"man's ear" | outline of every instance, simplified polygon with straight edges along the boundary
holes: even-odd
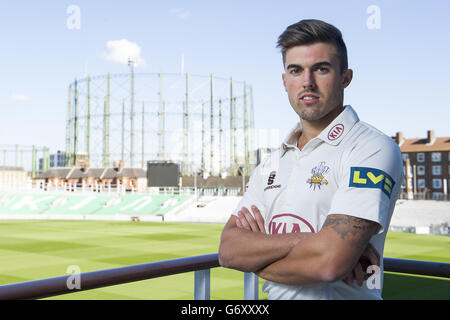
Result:
[[[283,85],[285,89],[286,93],[287,92],[286,81],[286,73],[283,73],[282,76]]]
[[[352,69],[348,69],[344,71],[342,78],[342,89],[346,88],[351,82],[353,77],[353,71]]]

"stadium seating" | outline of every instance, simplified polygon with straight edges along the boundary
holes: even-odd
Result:
[[[189,195],[174,195],[168,194],[164,195],[146,194],[106,194],[84,193],[77,194],[63,193],[11,193],[9,194],[0,194],[0,218],[5,216],[12,217],[16,215],[39,216],[37,215],[54,216],[102,216],[106,217],[129,216],[162,216],[179,206],[193,196]]]

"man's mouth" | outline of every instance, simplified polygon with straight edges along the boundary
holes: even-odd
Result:
[[[306,104],[312,104],[318,102],[319,98],[317,95],[311,94],[305,94],[300,97],[300,99],[301,101]]]

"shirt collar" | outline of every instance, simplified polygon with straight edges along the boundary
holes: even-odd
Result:
[[[334,145],[338,145],[343,139],[351,129],[359,120],[358,116],[354,110],[350,105],[347,105],[341,113],[319,134],[318,138],[329,144]]]
[[[359,117],[351,106],[347,105],[341,113],[319,134],[316,138],[320,139],[328,144],[336,146],[342,141],[345,136],[358,121],[359,123]],[[297,142],[300,135],[302,131],[301,122],[298,122],[295,126],[289,133],[282,143],[281,150],[282,150],[281,155],[282,157],[286,152],[286,151],[292,148],[297,147]]]
[[[286,138],[283,140],[281,148],[281,152],[280,156],[282,157],[287,151],[288,150],[297,147],[297,142],[299,137],[300,137],[302,130],[301,122],[298,122],[290,131]]]

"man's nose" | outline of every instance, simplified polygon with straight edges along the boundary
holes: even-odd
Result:
[[[315,87],[315,83],[312,71],[306,70],[304,71],[303,86],[306,90],[306,88],[313,88]]]

